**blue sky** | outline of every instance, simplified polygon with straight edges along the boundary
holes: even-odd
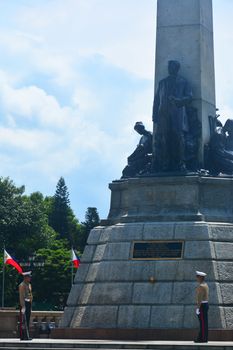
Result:
[[[25,184],[27,192],[40,191],[45,195],[53,195],[58,178],[63,175],[69,188],[72,207],[81,221],[88,206],[96,206],[102,218],[106,218],[109,209],[110,193],[108,189],[108,183],[120,177],[128,154],[133,150],[138,139],[133,130],[134,121],[142,120],[148,128],[152,128],[151,117],[153,89],[156,13],[156,0],[0,0],[0,149],[1,175],[11,177],[17,185]],[[233,112],[233,68],[232,64],[233,56],[232,46],[233,38],[232,24],[233,0],[214,0],[216,84],[217,104],[223,116],[232,118]]]

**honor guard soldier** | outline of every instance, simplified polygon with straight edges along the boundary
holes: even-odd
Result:
[[[32,304],[33,297],[32,294],[31,279],[32,275],[31,271],[26,272],[22,273],[23,278],[23,282],[19,285],[19,291],[20,313],[20,339],[23,340],[31,340],[29,332],[30,320]]]
[[[196,276],[198,284],[199,284],[196,290],[196,300],[197,304],[196,313],[198,317],[200,325],[200,329],[198,337],[195,341],[197,343],[207,343],[208,341],[208,312],[209,306],[208,302],[209,296],[209,288],[206,282],[205,281],[206,273],[198,271],[196,271]]]

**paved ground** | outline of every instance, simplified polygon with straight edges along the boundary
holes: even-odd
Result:
[[[116,349],[149,349],[168,350],[172,349],[193,350],[199,349],[220,350],[233,350],[233,342],[210,342],[207,344],[195,344],[192,342],[158,341],[139,341],[135,342],[129,341],[130,342],[123,341],[89,340],[71,340],[49,339],[35,339],[31,341],[20,341],[17,339],[0,339],[0,349],[15,349],[13,350],[20,349],[60,349],[64,350],[72,348],[79,349],[109,349],[111,350]]]

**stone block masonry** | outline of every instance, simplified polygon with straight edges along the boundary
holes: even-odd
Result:
[[[231,327],[233,317],[232,298],[233,284],[232,261],[233,255],[228,248],[233,242],[229,242],[233,229],[233,224],[198,222],[169,222],[165,223],[146,222],[142,223],[119,224],[105,227],[98,227],[91,232],[84,255],[84,260],[75,278],[75,283],[71,291],[61,325],[63,327],[113,328],[167,328],[171,329],[194,328],[198,326],[195,314],[195,270],[205,270],[208,275],[208,281],[210,288],[210,327],[218,329]],[[136,239],[143,240],[165,240],[165,227],[168,227],[168,240],[184,239],[184,250],[183,259],[167,261],[138,261],[132,260],[132,249],[133,241],[132,232],[136,231]],[[228,231],[228,242],[222,242],[222,236],[227,234]],[[155,283],[150,283],[151,276],[155,278]],[[100,255],[95,252],[103,251]]]

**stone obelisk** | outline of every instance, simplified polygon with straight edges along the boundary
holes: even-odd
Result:
[[[85,338],[154,339],[171,339],[175,340],[194,339],[198,322],[195,312],[195,270],[207,272],[210,289],[210,304],[209,325],[212,330],[211,336],[223,340],[222,331],[232,333],[233,325],[233,280],[232,276],[233,266],[232,260],[233,244],[233,202],[232,177],[204,177],[200,175],[172,176],[169,172],[167,176],[141,176],[115,181],[110,184],[111,202],[108,219],[102,222],[102,226],[96,228],[91,231],[67,304],[59,329],[52,333],[57,337]],[[158,0],[158,18],[155,85],[167,75],[167,60],[178,60],[181,64],[181,74],[193,86],[195,104],[202,127],[202,149],[209,136],[208,115],[215,115],[215,93],[212,10],[212,0]],[[201,150],[200,158],[204,157]]]
[[[212,0],[157,0],[157,29],[156,52],[155,83],[155,90],[157,89],[159,81],[167,76],[167,64],[168,60],[178,60],[181,64],[181,70],[180,74],[189,81],[193,89],[194,99],[193,105],[198,109],[198,115],[202,125],[202,135],[200,151],[200,161],[202,164],[203,158],[203,150],[204,146],[209,140],[209,123],[208,116],[215,116],[216,111],[215,98],[215,82],[214,59],[213,26],[213,21]]]

